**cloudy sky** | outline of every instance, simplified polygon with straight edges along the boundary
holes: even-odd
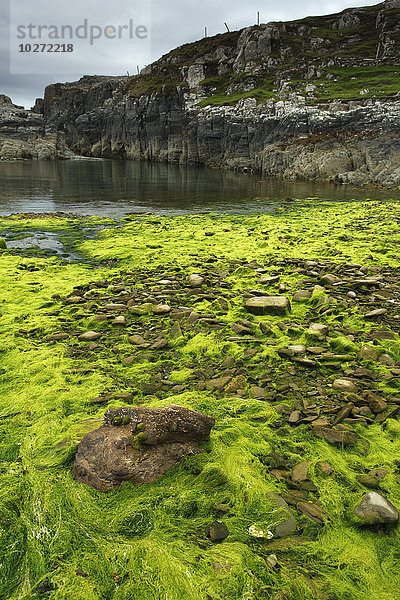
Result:
[[[45,85],[59,81],[73,81],[85,74],[116,75],[134,74],[140,68],[181,44],[203,38],[205,26],[209,35],[224,32],[224,21],[232,30],[255,24],[259,10],[262,22],[291,20],[311,15],[335,13],[347,8],[378,4],[375,0],[284,0],[272,2],[268,0],[171,0],[68,0],[65,5],[49,0],[11,0],[11,11],[8,2],[2,2],[0,12],[0,92],[10,96],[15,103],[30,107],[36,97],[42,97]],[[75,51],[56,54],[38,52],[19,52],[20,44],[32,46],[39,43],[73,43]],[[62,24],[66,27],[63,38],[60,33]],[[42,28],[39,36],[39,24]]]

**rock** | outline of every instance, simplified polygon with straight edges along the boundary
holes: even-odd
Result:
[[[308,479],[308,471],[310,466],[310,462],[309,461],[305,461],[303,462],[298,464],[293,467],[292,476],[292,481],[296,483],[298,483],[309,480]]]
[[[172,468],[176,467],[182,458],[201,452],[197,444],[209,439],[211,429],[215,423],[213,418],[176,405],[170,405],[164,408],[130,407],[111,409],[106,412],[103,425],[85,436],[79,444],[73,468],[74,475],[77,481],[91,486],[100,491],[105,491],[125,481],[131,480],[137,485],[154,482]]]
[[[276,537],[282,538],[287,537],[292,535],[296,532],[297,526],[295,518],[293,513],[284,499],[279,495],[274,492],[269,492],[266,497],[274,502],[280,510],[279,513],[279,517],[281,522],[276,526],[273,532]]]
[[[188,277],[189,285],[193,288],[201,287],[204,282],[204,278],[199,275],[195,274],[192,274]]]
[[[366,487],[373,489],[378,489],[380,483],[378,478],[371,475],[362,474],[358,474],[360,475],[357,475],[357,479],[360,484]]]
[[[329,330],[327,326],[323,324],[317,323],[312,323],[309,327],[310,330],[314,332],[323,337],[327,335]]]
[[[373,392],[365,392],[365,398],[371,411],[376,414],[382,413],[387,409],[388,405],[384,398],[382,398]]]
[[[328,476],[332,474],[333,474],[333,470],[330,464],[325,462],[320,461],[318,462],[317,462],[316,466],[323,474]]]
[[[92,341],[96,340],[100,338],[102,334],[98,332],[92,331],[88,331],[78,336],[78,339],[82,341]]]
[[[142,336],[138,335],[134,335],[129,337],[130,342],[136,345],[141,345],[146,344],[146,341]]]
[[[244,326],[236,323],[233,323],[231,326],[232,329],[236,334],[241,335],[253,335],[253,331],[247,327]]]
[[[124,325],[126,324],[126,320],[124,316],[121,315],[112,320],[112,324],[115,325]]]
[[[354,408],[354,403],[350,402],[340,410],[339,411],[336,415],[333,421],[333,426],[334,426],[340,423],[349,416],[352,412]]]
[[[357,437],[354,432],[346,429],[335,429],[327,427],[321,426],[314,426],[313,429],[314,433],[319,437],[323,438],[330,443],[333,444],[354,445],[357,441]]]
[[[177,339],[183,335],[182,332],[179,322],[174,322],[171,328],[170,334],[172,339]]]
[[[389,473],[389,471],[387,469],[383,468],[376,468],[378,469],[373,469],[370,471],[369,471],[368,475],[371,476],[375,477],[379,482],[383,480]]]
[[[206,528],[206,534],[210,538],[212,542],[219,542],[224,540],[228,537],[229,533],[227,526],[223,523],[219,521],[216,521]]]
[[[250,526],[248,531],[249,531],[250,536],[259,539],[271,539],[273,536],[273,534],[265,525],[256,523]]]
[[[279,282],[280,277],[278,276],[265,276],[267,277],[262,277],[259,281],[260,284],[267,285],[271,285],[271,284]]]
[[[65,333],[56,333],[58,334],[53,334],[46,337],[46,341],[48,342],[53,341],[61,341],[69,338],[69,335]]]
[[[236,392],[241,389],[244,389],[246,386],[246,377],[243,375],[238,375],[230,380],[225,389],[226,393],[228,394]]]
[[[216,391],[222,391],[225,387],[230,381],[231,377],[228,376],[226,377],[217,378],[207,381],[206,386],[209,389]]]
[[[191,324],[196,323],[199,319],[201,315],[195,311],[191,311],[189,315],[187,320],[188,324]]]
[[[312,295],[312,292],[308,290],[299,290],[293,293],[293,301],[298,302],[302,302],[306,301],[310,299]]]
[[[336,283],[338,283],[342,280],[340,278],[333,274],[325,274],[327,275],[322,276],[320,280],[320,283],[323,285],[332,285]]]
[[[265,335],[270,335],[272,334],[272,330],[271,329],[266,323],[262,322],[260,322],[259,325],[261,332]]]
[[[387,309],[378,309],[369,312],[363,316],[367,319],[374,319],[384,315],[388,313]]]
[[[355,508],[355,513],[364,523],[369,525],[378,524],[394,524],[398,522],[399,514],[395,506],[391,503],[383,496],[376,492],[372,491],[365,495],[360,503]]]
[[[152,307],[153,314],[158,315],[162,315],[167,314],[171,311],[171,307],[168,305],[164,304],[160,304]]]
[[[333,383],[333,389],[340,391],[352,393],[356,393],[357,392],[357,388],[353,382],[349,380],[345,379],[336,379]]]
[[[168,345],[168,340],[164,339],[161,339],[157,341],[150,346],[150,350],[159,350],[167,347]]]
[[[275,554],[271,554],[266,558],[266,562],[269,567],[271,568],[275,568],[278,564],[278,560]]]
[[[373,340],[377,340],[379,341],[389,339],[389,340],[393,340],[395,339],[395,335],[393,331],[389,330],[379,330],[377,331],[371,332],[368,339]]]
[[[290,312],[291,308],[290,302],[288,298],[284,296],[266,296],[262,297],[258,297],[245,300],[245,307],[248,312],[257,315],[281,315],[283,316]]]
[[[301,416],[301,415],[300,411],[296,410],[294,412],[293,410],[289,417],[288,422],[291,424],[295,424],[300,420]]]
[[[298,354],[303,354],[307,351],[306,350],[305,346],[301,345],[289,345],[287,349],[295,355]]]
[[[325,525],[329,518],[326,512],[320,507],[312,503],[306,502],[299,502],[297,505],[297,509],[303,514],[311,519],[315,522],[320,525]]]
[[[120,303],[108,303],[110,304],[105,304],[104,308],[109,311],[116,311],[127,310],[127,305]]]
[[[393,358],[389,355],[385,353],[381,355],[378,360],[379,363],[388,366],[393,366],[396,364]]]
[[[376,361],[378,358],[378,353],[376,349],[370,346],[364,346],[360,351],[358,356],[359,360],[367,360]]]
[[[261,400],[265,400],[266,398],[266,394],[265,389],[257,386],[253,386],[250,391],[250,393],[251,397],[257,399]]]

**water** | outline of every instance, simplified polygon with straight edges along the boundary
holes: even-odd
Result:
[[[281,205],[291,206],[284,199],[316,197],[332,201],[364,200],[368,197],[379,199],[397,198],[400,192],[372,191],[340,185],[311,182],[284,182],[273,179],[262,179],[258,176],[203,168],[187,168],[174,165],[128,161],[84,160],[68,161],[0,161],[0,215],[24,212],[59,212],[116,217],[120,217],[130,212],[150,211],[159,214],[189,214],[208,211],[233,213],[274,212]]]

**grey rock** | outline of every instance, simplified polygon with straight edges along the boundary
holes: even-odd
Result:
[[[245,307],[248,312],[257,315],[286,315],[291,309],[290,300],[284,296],[266,296],[264,297],[250,298],[245,301]]]
[[[292,535],[296,532],[297,526],[295,518],[291,510],[286,502],[282,497],[277,494],[273,492],[269,492],[266,497],[274,502],[280,510],[280,523],[275,527],[274,532],[274,536],[281,538],[287,537]]]
[[[392,503],[379,493],[372,491],[365,495],[360,503],[355,508],[356,515],[366,524],[394,524],[398,522],[399,516],[398,510],[396,508]]]

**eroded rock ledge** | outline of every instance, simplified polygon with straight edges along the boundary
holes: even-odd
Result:
[[[100,491],[106,491],[124,481],[131,480],[137,485],[154,482],[172,468],[176,467],[182,458],[202,452],[197,444],[209,440],[211,428],[216,424],[213,418],[176,405],[170,405],[163,408],[125,407],[108,410],[105,414],[103,426],[85,435],[79,446],[73,468],[76,479]]]

